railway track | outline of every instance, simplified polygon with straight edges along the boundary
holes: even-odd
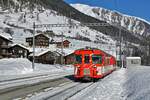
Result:
[[[82,83],[75,85],[71,87],[57,93],[53,95],[48,97],[49,98],[43,99],[46,100],[67,100],[75,95],[85,89],[94,84],[92,83],[85,83],[87,84],[83,83]]]
[[[73,74],[71,73],[67,73],[59,72],[61,73],[51,74],[45,74],[34,76],[24,77],[20,78],[12,79],[1,81],[0,82],[0,91],[4,89],[10,88],[13,87],[17,87],[17,86],[33,84],[37,83],[41,81],[52,80],[58,78],[64,77],[65,76]]]
[[[0,91],[0,99],[3,100],[11,100],[15,98],[21,98],[19,97],[23,98],[27,96],[26,95],[35,93],[36,92],[40,92],[45,91],[45,89],[49,88],[53,88],[65,83],[67,84],[71,82],[74,82],[69,78],[65,77],[61,77],[61,78],[54,79],[50,79],[42,81],[32,84],[28,84],[16,86],[8,88],[2,89]],[[67,76],[70,77],[72,76]]]
[[[21,100],[68,100],[73,97],[73,96],[77,94],[85,89],[86,89],[94,84],[93,82],[88,82],[84,83],[78,82],[74,82],[73,76],[66,76],[61,78],[50,80],[40,82],[36,84],[23,85],[11,88],[12,89],[8,89],[0,90],[0,99],[3,100],[10,100],[14,99]]]
[[[73,97],[79,94],[83,91],[86,90],[84,91],[89,91],[87,90],[91,88],[88,88],[96,85],[93,85],[97,83],[89,82],[84,83],[78,82],[72,82],[67,84],[54,88],[49,90],[45,92],[43,92],[33,96],[25,98],[27,100],[77,100],[77,98]]]

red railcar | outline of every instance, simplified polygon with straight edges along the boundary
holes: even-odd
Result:
[[[75,66],[74,73],[74,77],[77,79],[87,77],[91,77],[89,78],[96,79],[101,78],[110,73],[116,69],[116,62],[115,57],[114,57],[99,49],[79,49],[74,52],[76,61],[74,65]]]

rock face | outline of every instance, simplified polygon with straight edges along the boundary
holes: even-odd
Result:
[[[72,6],[83,13],[98,19],[104,21],[108,22],[108,23],[112,24],[116,23],[114,24],[120,25],[130,31],[136,34],[146,36],[150,35],[150,23],[144,20],[137,17],[130,16],[122,14],[116,11],[113,11],[98,7],[92,7],[87,5],[79,4],[71,4],[71,6]]]

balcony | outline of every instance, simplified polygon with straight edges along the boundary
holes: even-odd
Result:
[[[10,53],[2,53],[2,55],[7,56],[13,55]]]
[[[5,57],[9,57],[13,54],[11,53],[5,52],[1,52],[1,55]]]
[[[11,47],[8,45],[1,45],[0,47],[2,48],[6,48],[7,49]]]

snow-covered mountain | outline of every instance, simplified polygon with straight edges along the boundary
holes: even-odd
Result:
[[[120,13],[116,11],[112,11],[104,8],[98,7],[92,7],[88,5],[80,4],[71,4],[71,6],[72,6],[83,13],[98,19],[101,20],[105,21],[111,24],[115,24],[114,23],[118,25],[120,25],[130,31],[137,34],[146,36],[149,35],[150,35],[150,23],[143,19],[136,17],[123,14]]]
[[[1,4],[0,13],[0,31],[4,31],[7,33],[11,34],[13,38],[13,42],[21,44],[26,45],[26,41],[25,38],[28,37],[32,36],[33,24],[34,21],[37,24],[54,24],[69,23],[70,19],[69,17],[63,16],[60,12],[44,6],[41,2],[44,3],[44,1],[40,1],[36,4],[37,3],[34,4],[31,2],[27,0],[10,0],[9,4],[8,6],[8,2],[4,1],[6,2],[2,5]],[[65,39],[69,39],[67,40],[71,41],[70,49],[74,50],[80,48],[82,48],[86,46],[96,47],[100,48],[104,50],[113,50],[109,48],[113,48],[116,49],[112,46],[115,46],[115,41],[108,36],[98,31],[85,26],[83,27],[70,27],[72,28],[66,27],[47,27],[37,28],[36,30],[39,32],[53,31],[54,33],[52,38],[50,33],[49,35],[48,33],[50,39],[61,40],[61,35],[63,32],[64,38]],[[70,20],[74,23],[80,23],[79,21],[72,19]],[[109,51],[108,51],[109,53],[111,52]],[[3,1],[5,0],[1,0]],[[5,8],[4,6],[5,4]]]

